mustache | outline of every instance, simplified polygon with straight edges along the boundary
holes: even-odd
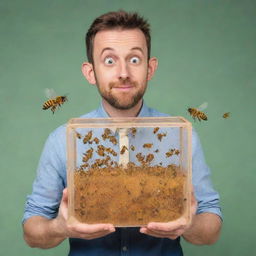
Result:
[[[135,81],[132,81],[128,78],[124,78],[126,79],[119,79],[119,81],[115,82],[111,82],[110,81],[109,86],[111,90],[113,87],[121,87],[125,85],[130,85],[135,87],[139,84]]]

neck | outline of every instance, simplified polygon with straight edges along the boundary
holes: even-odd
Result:
[[[102,99],[102,103],[105,110],[110,117],[136,117],[139,113],[142,106],[143,100],[141,99],[138,103],[138,104],[133,107],[133,108],[125,110],[119,109],[117,109],[110,105],[106,100]]]

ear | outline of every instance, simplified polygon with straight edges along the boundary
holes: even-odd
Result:
[[[84,62],[82,65],[82,72],[85,77],[89,83],[94,85],[96,84],[96,80],[94,70],[93,64],[88,62]]]
[[[148,73],[147,80],[151,80],[154,74],[157,69],[158,65],[158,61],[157,58],[153,57],[151,57],[148,62]]]

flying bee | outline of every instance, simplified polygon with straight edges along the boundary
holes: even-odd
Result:
[[[135,147],[132,145],[131,144],[130,149],[133,151],[135,151]]]
[[[154,135],[155,134],[158,132],[159,128],[160,127],[155,127],[153,131]]]
[[[45,101],[42,107],[43,110],[46,110],[50,108],[53,114],[54,114],[55,111],[57,107],[61,107],[62,104],[68,100],[67,97],[68,96],[56,96],[55,90],[47,88],[45,90],[46,97],[50,100]]]
[[[230,112],[225,112],[227,113],[224,113],[222,117],[225,119],[229,118],[230,116]]]
[[[153,152],[158,153],[159,151],[159,149],[157,149]]]
[[[202,110],[206,109],[208,105],[208,104],[209,103],[205,102],[202,104],[197,108],[188,108],[189,115],[190,114],[193,118],[195,122],[196,118],[200,121],[202,120],[206,121],[208,120],[207,116]]]
[[[154,145],[151,143],[145,143],[143,146],[143,148],[150,148]]]

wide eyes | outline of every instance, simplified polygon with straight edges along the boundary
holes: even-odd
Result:
[[[111,57],[107,57],[106,59],[105,57],[105,62],[104,60],[105,64],[110,65],[114,64],[115,62],[113,58]]]
[[[133,57],[130,59],[130,63],[134,64],[138,64],[140,61],[138,57]]]
[[[114,58],[110,57],[107,57],[104,59],[104,63],[107,65],[111,65],[115,64],[115,62]],[[129,59],[129,63],[134,64],[138,64],[140,63],[140,59],[138,57],[134,56]]]

